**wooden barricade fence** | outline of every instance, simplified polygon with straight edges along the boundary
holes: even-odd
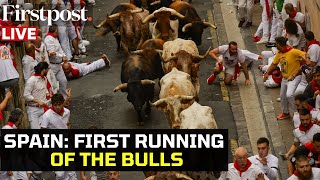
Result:
[[[29,124],[25,103],[25,99],[23,95],[25,83],[24,80],[22,66],[22,59],[25,53],[25,42],[14,42],[12,47],[14,51],[14,58],[17,65],[17,70],[19,74],[19,82],[18,86],[12,89],[13,96],[9,102],[4,112],[3,113],[3,119],[0,126],[4,126],[7,122],[10,112],[15,108],[19,108],[24,111],[24,116],[21,124],[19,128],[29,128]],[[34,7],[34,8],[39,9],[39,4],[42,0],[25,0],[25,3],[32,3]],[[0,102],[4,99],[5,93],[4,89],[0,89]],[[38,22],[30,22],[30,26],[38,26]]]
[[[299,1],[301,8],[302,13],[306,14],[307,12],[308,16],[309,14],[310,20],[311,31],[314,33],[317,40],[320,40],[320,30],[319,32],[320,26],[320,19],[319,21],[320,15],[320,0],[299,0]]]

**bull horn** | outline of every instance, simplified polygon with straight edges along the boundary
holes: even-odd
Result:
[[[161,1],[155,1],[150,4],[152,6],[162,3],[161,2]]]
[[[150,102],[151,105],[156,107],[157,106],[165,102],[166,102],[166,98],[161,98],[163,99],[160,99],[153,103]]]
[[[158,52],[160,54],[164,53],[163,52],[163,50],[157,49],[155,49],[157,53]]]
[[[114,14],[113,14],[107,17],[111,18],[114,18],[119,16],[120,14],[121,13],[116,13]]]
[[[144,10],[145,9],[142,8],[138,9],[131,10],[129,11],[133,14],[143,12]]]
[[[183,178],[189,180],[193,180],[193,179],[186,175],[181,173],[175,173],[175,175],[178,179],[182,179]]]
[[[187,24],[183,26],[182,31],[183,32],[185,32],[187,28],[188,28],[192,27],[192,23],[187,23]]]
[[[128,83],[127,85],[127,83],[125,83],[118,85],[113,91],[113,92],[117,92],[119,90],[127,88]]]
[[[132,51],[133,54],[140,54],[144,51],[142,50],[135,50],[137,51]]]
[[[97,29],[101,28],[103,24],[108,20],[106,18],[105,20],[101,22],[98,26],[93,25],[95,29]]]
[[[195,58],[202,59],[204,59],[207,55],[208,57],[209,51],[210,53],[211,46],[210,46],[207,51],[204,55],[199,55],[195,56]]]
[[[171,10],[171,15],[174,15],[182,19],[186,17],[185,16],[181,14],[174,10],[172,12]]]
[[[154,180],[155,176],[153,176],[155,175],[151,176],[147,178],[143,179],[146,180]]]
[[[143,23],[147,23],[148,22],[153,18],[154,18],[154,14],[151,14],[147,16],[143,21]]]
[[[182,95],[180,96],[179,97],[183,100],[190,100],[194,99],[194,96],[190,96]]]
[[[116,35],[120,35],[122,34],[118,31],[117,31],[113,33],[114,37]]]
[[[218,28],[216,26],[211,23],[206,22],[204,22],[203,21],[204,25],[209,26],[215,29]]]
[[[144,85],[154,84],[156,83],[152,80],[151,80],[145,79],[147,80],[141,80],[141,84]]]

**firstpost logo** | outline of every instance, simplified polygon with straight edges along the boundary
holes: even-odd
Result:
[[[55,10],[46,10],[42,7],[40,10],[34,9],[31,10],[27,9],[20,9],[20,5],[3,5],[3,21],[8,21],[10,16],[15,16],[14,20],[22,22],[26,20],[26,14],[30,15],[30,21],[46,21],[48,26],[52,25],[54,21],[62,20],[63,21],[87,21],[87,20],[91,21],[92,17],[86,18],[86,10],[84,6],[81,10],[68,10],[66,9],[61,11]],[[1,27],[2,34],[1,32],[1,37],[3,41],[18,41],[35,40],[37,37],[38,27],[17,27],[11,26],[9,27]],[[9,11],[12,7],[15,11]]]

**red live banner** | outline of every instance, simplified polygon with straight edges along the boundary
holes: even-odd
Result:
[[[1,30],[1,40],[4,41],[22,41],[37,40],[38,32],[38,28],[33,26],[24,27],[8,26],[6,27],[2,27]]]

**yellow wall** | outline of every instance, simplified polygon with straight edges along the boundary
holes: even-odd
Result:
[[[311,30],[315,35],[317,40],[320,40],[320,10],[317,5],[317,1],[320,1],[318,0],[299,0],[301,7],[302,13],[306,14],[305,13],[305,9],[307,11],[310,17],[311,26]]]

